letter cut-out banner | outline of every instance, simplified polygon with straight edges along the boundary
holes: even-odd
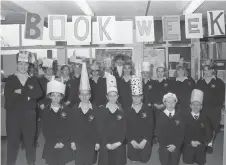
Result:
[[[97,29],[98,39],[100,44],[105,44],[114,43],[115,41],[115,34],[116,36],[115,32],[116,26],[115,16],[98,16],[97,19]]]
[[[207,11],[208,27],[208,32],[209,36],[224,35],[225,35],[225,23],[224,10],[218,10],[216,11]]]
[[[196,38],[203,38],[203,33],[202,14],[191,14],[189,15],[185,15],[185,23],[186,37],[187,39]]]
[[[50,40],[59,41],[66,41],[66,29],[67,15],[48,15],[48,20],[49,36]]]
[[[136,41],[139,42],[151,42],[155,41],[154,24],[154,17],[152,16],[137,16],[135,17],[136,31]]]
[[[181,39],[180,21],[180,16],[164,16],[163,18],[162,16],[163,37],[163,41],[180,41]]]
[[[29,39],[42,40],[43,38],[43,32],[44,22],[44,18],[41,18],[38,14],[32,13],[26,13],[25,25],[25,29],[24,38]]]
[[[114,16],[97,16],[97,21],[92,23],[92,16],[72,16],[72,22],[67,22],[67,15],[48,15],[48,35],[51,42],[56,41],[66,41],[70,45],[84,45],[97,44],[131,44],[134,42],[133,37],[133,21],[116,21]],[[155,42],[155,30],[159,31],[161,29],[154,29],[154,16],[135,16],[136,34],[136,42]],[[24,38],[26,39],[41,40],[45,37],[44,20],[40,15],[33,13],[26,13],[25,27],[25,31]],[[181,31],[180,16],[163,16],[162,21],[163,41],[181,41]],[[203,27],[203,15],[200,13],[191,14],[185,15],[185,33],[187,39],[192,39],[203,38],[204,34],[205,27]],[[213,11],[207,11],[208,31],[208,36],[214,36],[225,35],[225,19],[224,10],[217,10]]]
[[[75,39],[75,44],[78,45],[90,45],[91,39],[91,16],[72,16],[73,27],[74,29],[73,35],[73,39]]]

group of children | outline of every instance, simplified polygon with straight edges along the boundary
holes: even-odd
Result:
[[[143,62],[142,78],[131,74],[132,66],[130,63],[124,63],[120,56],[112,73],[106,71],[102,78],[99,74],[100,69],[96,62],[91,67],[91,72],[92,78],[90,78],[85,62],[79,61],[75,61],[73,68],[73,77],[69,77],[70,67],[66,65],[62,67],[63,76],[59,77],[53,76],[53,61],[49,59],[43,60],[43,67],[45,75],[41,78],[33,77],[28,75],[28,65],[33,59],[31,53],[22,50],[18,55],[18,63],[17,72],[8,78],[5,88],[6,105],[7,115],[7,134],[8,138],[7,153],[7,165],[14,165],[15,163],[20,142],[20,136],[22,133],[26,151],[26,156],[28,165],[35,165],[35,150],[34,141],[36,134],[36,106],[38,102],[39,115],[42,125],[42,132],[45,139],[45,143],[43,153],[43,157],[48,165],[63,165],[71,161],[75,160],[75,164],[82,165],[91,165],[97,162],[100,165],[126,165],[127,159],[144,163],[148,162],[151,156],[154,137],[157,137],[159,145],[159,159],[162,165],[178,165],[182,153],[184,163],[193,164],[204,165],[206,161],[206,153],[208,148],[212,148],[214,135],[216,135],[217,131],[218,114],[211,112],[219,107],[224,97],[223,93],[218,99],[213,98],[212,94],[220,94],[224,88],[219,79],[211,76],[212,68],[207,65],[207,78],[199,80],[197,84],[190,78],[186,76],[183,66],[177,66],[178,77],[174,80],[169,80],[164,76],[165,68],[162,64],[157,69],[157,80],[152,80],[149,78],[150,64]],[[208,103],[204,100],[213,101],[214,105]],[[205,107],[209,105],[212,109]],[[208,78],[209,83],[205,82]],[[211,100],[211,96],[215,101]]]

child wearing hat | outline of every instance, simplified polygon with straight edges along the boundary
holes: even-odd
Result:
[[[99,156],[98,165],[125,165],[126,163],[126,155],[124,142],[126,134],[126,125],[125,114],[121,107],[121,106],[118,102],[118,94],[116,78],[112,75],[108,75],[107,80],[107,97],[108,101],[106,105],[100,107],[98,115],[99,116],[100,124],[98,128],[100,133],[100,137],[101,141],[100,146],[100,151]]]
[[[47,83],[51,81],[51,80],[54,75],[54,70],[56,67],[56,63],[54,63],[54,60],[50,59],[43,59],[43,62],[42,67],[44,72],[44,76],[43,76],[39,78],[39,82],[41,86],[43,94],[42,98],[39,101],[39,108],[42,110],[48,105],[50,104],[49,100],[50,99],[46,97],[47,85]]]
[[[142,78],[137,77],[133,76],[131,80],[132,97],[133,101],[132,105],[127,112],[127,127],[126,125],[127,130],[127,134],[126,136],[128,145],[127,150],[127,157],[132,161],[138,161],[143,163],[147,163],[149,160],[151,155],[152,147],[152,140],[154,124],[153,119],[153,112],[151,106],[145,105],[142,101],[143,97]]]
[[[71,147],[73,151],[74,149],[75,155],[75,164],[82,165],[91,165],[96,163],[97,159],[97,151],[99,150],[100,146],[99,137],[97,127],[97,110],[98,110],[96,106],[90,102],[91,95],[91,91],[86,65],[87,64],[83,63],[80,82],[79,92],[79,97],[81,101],[81,102],[73,107],[73,114],[71,118]]]
[[[205,114],[201,112],[203,100],[203,93],[201,90],[195,89],[192,91],[191,98],[191,102],[190,106],[191,110],[190,114],[186,116],[185,121],[186,125],[186,129],[184,142],[183,155],[183,162],[187,164],[192,164],[196,163],[199,165],[204,165],[206,162],[206,145],[211,141],[212,135],[211,127],[210,122],[208,118]]]
[[[61,82],[58,81],[53,78],[52,79],[47,85],[47,97],[49,97],[51,101],[50,105],[46,106],[43,112],[42,119],[43,126],[42,129],[43,135],[45,139],[45,142],[43,152],[43,159],[47,160],[46,161],[46,164],[51,165],[63,165],[73,160],[73,150],[72,152],[69,140],[70,142],[70,119],[72,110],[68,107],[65,107],[61,102],[65,94],[65,90],[66,86]]]
[[[221,116],[221,109],[222,109],[225,98],[225,85],[223,81],[215,76],[215,66],[214,61],[210,60],[204,61],[203,68],[204,75],[203,78],[202,78],[198,80],[196,88],[203,91],[204,95],[203,102],[203,113],[204,113],[209,117],[211,124],[213,135],[211,142],[208,145],[208,153],[212,153],[213,151],[213,144],[217,134],[219,132]]]
[[[81,74],[82,64],[82,60],[80,59],[75,59],[72,61],[70,61],[74,63],[73,67],[74,71],[73,74],[67,84],[69,89],[67,95],[68,95],[66,103],[71,107],[72,107],[80,102],[79,95],[79,89]]]
[[[163,102],[166,108],[162,111],[157,111],[156,128],[156,134],[159,141],[159,157],[161,165],[178,165],[180,160],[181,148],[184,139],[185,129],[185,125],[184,120],[179,112],[175,110],[175,107],[178,100],[177,99],[176,95],[172,93],[167,93],[163,98]]]
[[[143,102],[148,105],[153,105],[154,97],[155,99],[154,87],[155,81],[150,78],[151,76],[151,64],[148,62],[142,62],[142,70],[141,74],[143,79],[143,91],[144,97]]]
[[[104,78],[100,77],[100,69],[99,64],[96,63],[98,62],[94,62],[91,67],[91,73],[92,77],[90,78],[91,94],[91,102],[97,106],[103,105],[107,103],[106,95],[107,91],[106,93],[107,88],[106,83],[106,78]]]
[[[5,85],[4,92],[5,97],[6,119],[7,143],[7,165],[15,165],[20,144],[21,140],[21,133],[23,137],[23,141],[26,153],[27,165],[35,165],[35,146],[34,141],[35,143],[36,125],[36,113],[37,101],[42,95],[42,91],[37,79],[28,75],[28,71],[29,63],[31,63],[31,52],[25,51],[20,51],[17,55],[17,72],[13,75],[9,76]]]

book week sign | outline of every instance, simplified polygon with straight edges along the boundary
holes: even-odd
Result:
[[[121,28],[125,28],[119,23],[124,21],[116,21],[114,16],[97,16],[97,22],[91,22],[91,16],[72,16],[72,22],[73,30],[73,34],[68,34],[72,35],[74,40],[81,45],[90,45],[92,37],[91,39],[92,31],[96,36],[99,44],[104,44],[115,43],[118,34],[116,29]],[[136,42],[155,42],[154,16],[135,16],[136,34]],[[66,35],[68,35],[66,32],[67,28],[66,26],[67,22],[67,15],[48,15],[48,23],[49,39],[53,41],[66,41]],[[27,39],[42,40],[43,36],[44,18],[41,18],[38,14],[32,13],[26,13],[25,32],[25,38]],[[181,41],[180,16],[163,16],[162,19],[163,41]],[[208,35],[211,36],[221,35],[225,35],[225,25],[224,10],[218,10],[216,11],[207,11],[208,27]],[[202,14],[196,13],[194,14],[185,15],[185,25],[186,37],[187,39],[198,38],[203,38],[203,31]],[[127,30],[131,30],[132,35],[132,30],[134,29],[130,28]],[[93,32],[91,26],[92,24]]]

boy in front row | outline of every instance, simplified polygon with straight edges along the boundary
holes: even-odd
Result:
[[[167,93],[163,98],[163,102],[165,106],[166,107],[164,111],[156,111],[156,134],[159,141],[159,157],[161,164],[162,165],[178,165],[180,160],[181,148],[184,139],[185,129],[185,124],[179,111],[175,110],[175,106],[177,102],[177,98],[175,94],[171,93]]]
[[[192,92],[191,98],[191,102],[190,106],[191,108],[191,112],[185,119],[186,125],[185,140],[183,152],[183,162],[187,164],[193,164],[195,163],[199,165],[204,165],[206,162],[206,148],[207,144],[211,141],[213,135],[211,129],[210,122],[206,115],[205,115],[201,112],[203,100],[203,93],[201,90],[195,89]]]

